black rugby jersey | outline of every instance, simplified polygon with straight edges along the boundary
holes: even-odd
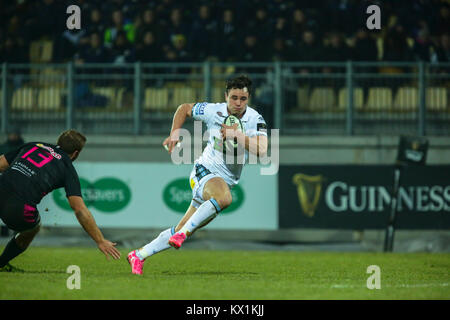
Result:
[[[42,142],[31,142],[23,145],[17,149],[9,152],[4,155],[10,166],[0,177],[0,184],[10,189],[21,199],[26,203],[32,205],[37,205],[45,195],[58,188],[64,187],[66,192],[66,196],[81,196],[81,189],[78,175],[69,156],[65,152],[55,145]]]

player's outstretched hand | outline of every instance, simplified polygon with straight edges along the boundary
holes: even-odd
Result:
[[[110,255],[112,257],[115,259],[119,259],[121,255],[120,252],[114,247],[118,244],[116,243],[114,243],[107,240],[101,241],[103,242],[98,243],[98,247],[105,255],[108,260]]]
[[[174,136],[169,136],[163,141],[163,145],[166,150],[170,153],[172,152],[175,146],[180,145],[178,137]]]

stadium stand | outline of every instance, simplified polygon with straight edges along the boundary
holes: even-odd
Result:
[[[360,28],[362,19],[366,14],[361,14],[359,19],[350,18],[364,12],[365,1],[331,1],[307,2],[284,1],[282,7],[277,0],[262,1],[252,0],[237,5],[224,0],[212,3],[192,0],[180,2],[170,1],[137,1],[128,2],[117,0],[108,5],[101,1],[65,1],[45,0],[35,1],[24,0],[0,2],[0,11],[4,13],[0,22],[1,61],[29,62],[23,55],[14,56],[15,51],[28,51],[30,62],[62,62],[74,59],[76,53],[87,47],[91,33],[99,33],[102,44],[108,54],[101,58],[113,62],[121,53],[115,50],[114,39],[123,31],[131,50],[135,52],[141,50],[146,32],[151,32],[159,47],[163,47],[163,54],[154,55],[152,62],[175,61],[185,61],[185,55],[172,56],[167,52],[176,52],[176,40],[184,37],[186,55],[199,62],[214,57],[223,61],[236,61],[244,56],[238,51],[226,50],[226,59],[223,55],[221,42],[226,42],[228,47],[238,45],[236,34],[236,20],[240,21],[244,36],[256,37],[256,43],[274,44],[265,48],[264,52],[267,60],[306,61],[306,54],[332,61],[352,59],[356,61],[372,61],[378,59],[390,61],[402,61],[442,59],[448,61],[448,46],[441,37],[448,34],[448,1],[409,1],[407,7],[412,9],[407,16],[403,11],[404,6],[387,1],[379,3],[387,28],[381,32],[369,34]],[[83,20],[84,29],[69,32],[65,27],[65,16],[48,19],[48,15],[74,4],[79,5],[87,20]],[[315,39],[314,52],[301,51],[305,44],[305,31]],[[207,51],[198,52],[199,44],[209,46]],[[278,54],[276,49],[282,45],[286,54]],[[66,43],[72,46],[73,50],[63,49]],[[424,18],[422,12],[429,13]],[[435,54],[429,52],[430,47]]]
[[[107,3],[99,0],[15,0],[0,2],[0,64],[7,63],[13,67],[8,69],[7,99],[10,110],[63,111],[69,105],[84,111],[122,113],[130,112],[140,103],[143,113],[162,113],[162,119],[182,102],[205,101],[208,97],[214,102],[223,101],[223,79],[234,73],[257,73],[251,102],[259,106],[270,123],[275,103],[273,72],[270,67],[252,68],[254,62],[283,63],[282,97],[283,112],[297,114],[291,119],[302,119],[302,114],[310,113],[317,125],[322,113],[337,112],[334,119],[340,119],[348,106],[348,92],[345,64],[348,60],[355,62],[354,73],[363,75],[353,79],[353,106],[357,112],[415,113],[421,106],[417,66],[405,66],[400,63],[418,64],[421,60],[427,64],[425,74],[439,75],[426,83],[425,105],[430,112],[447,113],[449,97],[448,67],[432,67],[450,61],[449,20],[450,5],[444,0],[423,1],[413,0],[383,1],[378,3],[382,13],[382,30],[365,29],[368,1],[344,0],[305,1],[253,0],[242,2],[231,0],[204,1],[200,0],[173,1],[113,0]],[[68,30],[66,26],[67,15],[59,15],[70,5],[78,5],[82,12],[82,30]],[[178,66],[178,62],[211,62],[208,92],[202,67]],[[135,96],[136,83],[131,63],[141,62],[143,79],[140,89],[140,97]],[[69,88],[68,63],[73,63],[73,86]],[[299,64],[337,62],[343,64],[316,66]],[[365,66],[361,63],[388,62],[385,66]],[[29,64],[34,66],[14,70],[14,64]],[[90,67],[91,63],[109,63],[109,67]],[[244,61],[248,66],[232,65]],[[68,103],[69,90],[74,100]],[[166,63],[157,67],[152,63]]]

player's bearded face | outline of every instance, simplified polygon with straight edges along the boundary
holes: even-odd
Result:
[[[227,102],[227,105],[229,113],[236,116],[240,116],[245,112],[247,105],[249,97],[249,93],[247,88],[242,88],[244,89],[233,89],[229,90],[228,95],[225,92],[225,98]]]

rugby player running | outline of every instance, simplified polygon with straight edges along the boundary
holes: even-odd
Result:
[[[174,115],[170,136],[165,139],[163,143],[170,154],[179,141],[179,132],[188,116],[205,123],[210,134],[209,140],[201,156],[195,161],[193,170],[190,175],[190,185],[192,189],[192,201],[185,214],[176,227],[170,228],[161,232],[158,237],[143,247],[129,252],[127,259],[131,266],[133,274],[142,274],[144,262],[148,257],[171,247],[180,248],[187,237],[191,236],[196,230],[203,227],[215,218],[218,214],[232,203],[230,188],[238,184],[241,174],[243,164],[235,163],[229,164],[225,162],[227,158],[223,151],[223,140],[228,139],[237,139],[239,145],[244,148],[245,162],[248,158],[248,151],[261,157],[267,153],[268,143],[266,123],[261,115],[255,110],[247,105],[251,92],[251,81],[247,76],[243,75],[226,82],[225,103],[184,103],[179,106]],[[238,130],[238,124],[229,127],[223,123],[227,115],[233,115],[240,119],[244,128],[243,132]]]
[[[44,196],[57,188],[64,187],[68,201],[80,224],[88,234],[96,243],[100,251],[104,253],[107,258],[112,257],[116,259],[120,259],[120,253],[115,247],[116,243],[112,243],[104,238],[93,217],[83,201],[78,175],[72,163],[78,157],[86,142],[85,136],[75,130],[66,130],[58,137],[57,145],[41,142],[31,142],[23,145],[17,149],[0,156],[0,169],[3,173],[0,177],[0,219],[17,234],[9,241],[0,257],[0,271],[14,271],[19,270],[8,263],[27,249],[40,229],[40,215],[36,207]]]

